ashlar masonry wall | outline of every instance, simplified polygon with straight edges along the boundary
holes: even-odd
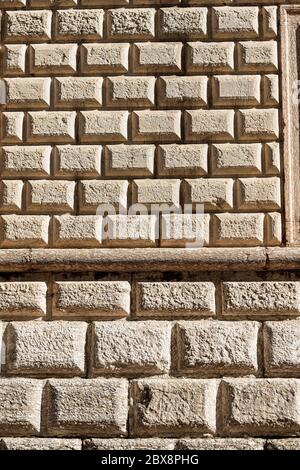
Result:
[[[279,10],[284,1],[178,0],[1,0],[1,36],[0,293],[0,332],[3,338],[0,380],[0,448],[9,449],[300,449],[300,350],[300,275],[298,250],[285,248],[284,164]],[[193,213],[127,215],[127,209],[138,202],[150,210],[152,204],[191,205]],[[104,204],[111,204],[117,211],[108,217],[113,230],[104,238],[105,221],[97,211]],[[194,241],[201,229],[203,248],[185,248],[186,243]],[[177,228],[189,222],[188,236]],[[163,227],[169,227],[171,239],[163,238]],[[198,204],[205,209],[198,224]],[[136,236],[123,235],[130,226]]]

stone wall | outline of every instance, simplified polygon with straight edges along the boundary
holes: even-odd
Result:
[[[2,347],[0,386],[0,449],[266,449],[299,448],[300,422],[300,288],[299,251],[285,248],[284,168],[281,71],[280,4],[286,1],[242,0],[2,0],[1,46],[0,315]],[[151,215],[152,204],[167,204],[179,209],[189,205],[192,213]],[[136,203],[145,205],[149,214],[128,215],[126,210]],[[98,209],[110,203],[117,212],[104,219]],[[198,237],[201,229],[202,248],[184,248]],[[114,229],[104,236],[107,222]],[[173,237],[163,237],[166,226]],[[188,232],[177,229],[189,225]]]

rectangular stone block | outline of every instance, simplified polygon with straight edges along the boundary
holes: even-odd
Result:
[[[287,436],[300,433],[299,403],[299,381],[295,379],[251,379],[227,379],[222,381],[222,407],[223,411],[222,422],[222,434],[230,436],[246,435],[253,436],[265,436],[280,435]]]
[[[194,248],[198,247],[199,248],[208,245],[210,236],[209,231],[210,215],[202,213],[188,214],[175,214],[162,214],[161,219],[161,224],[160,245],[163,247],[179,247]]]
[[[300,307],[300,285],[298,282],[278,281],[252,281],[250,282],[227,282],[223,283],[223,314],[228,315],[281,315],[299,315]]]
[[[81,73],[95,73],[99,72],[106,73],[123,73],[128,71],[128,66],[129,44],[123,43],[94,43],[90,44],[81,44]]]
[[[162,179],[158,180],[154,179],[148,179],[144,180],[134,180],[133,185],[132,192],[133,202],[138,204],[142,204],[148,207],[156,205],[156,206],[163,205],[179,207],[180,203],[180,180],[176,179]]]
[[[100,111],[81,111],[79,117],[79,129],[81,142],[93,142],[97,143],[106,142],[123,142],[127,140],[127,122],[129,113],[126,111]]]
[[[278,67],[278,62],[277,41],[248,41],[246,42],[240,42],[237,47],[237,65],[239,71],[247,72],[251,72],[255,71],[257,73],[258,71],[265,72],[272,72],[277,71]]]
[[[237,131],[239,140],[263,141],[266,140],[276,140],[279,136],[279,124],[278,109],[248,109],[246,110],[240,110],[237,115]]]
[[[102,375],[121,375],[126,376],[151,375],[168,373],[170,365],[171,323],[160,321],[133,322],[125,321],[116,321],[112,322],[97,322],[94,324],[93,337],[93,348],[94,352],[92,366],[93,374]]]
[[[168,379],[149,379],[133,381],[132,386],[133,410],[133,435],[140,437],[171,437],[182,436],[187,433],[191,436],[203,435],[204,433],[214,434],[216,423],[216,382],[212,380]]]
[[[108,37],[111,39],[127,39],[146,40],[154,38],[155,32],[155,8],[126,9],[122,8],[118,9],[108,10],[107,14],[108,22]]]
[[[27,47],[25,44],[9,44],[4,47],[3,56],[3,66],[5,75],[15,75],[22,76],[25,72],[25,59]]]
[[[51,146],[3,146],[1,154],[1,175],[8,177],[47,177],[50,173],[50,166]]]
[[[153,111],[147,110],[137,111],[132,113],[132,126],[133,142],[176,142],[181,140],[181,112],[175,110],[165,111],[155,110]]]
[[[260,95],[261,77],[258,75],[239,75],[235,76],[231,75],[224,75],[222,76],[214,76],[212,90],[213,98],[213,104],[218,107],[229,106],[255,106],[259,105],[261,100]]]
[[[28,142],[54,142],[69,143],[75,141],[75,123],[76,113],[73,111],[37,111],[35,112],[28,112],[27,121],[27,138]]]
[[[226,213],[214,215],[213,224],[213,243],[217,246],[259,246],[263,244],[264,240],[264,214],[260,213],[247,214],[245,213]]]
[[[40,429],[41,411],[41,401],[42,397],[43,381],[34,380],[21,378],[22,379],[13,379],[1,378],[0,397],[0,432],[1,436],[9,435],[22,436],[39,434]]]
[[[92,248],[100,246],[102,242],[102,216],[97,216],[87,215],[85,216],[65,214],[61,216],[54,216],[53,221],[53,236],[54,240],[53,242],[55,247],[72,248],[76,248],[87,247]]]
[[[82,177],[98,177],[101,172],[101,161],[102,147],[98,145],[60,145],[55,147],[55,153],[54,172],[56,176],[62,176],[71,178]]]
[[[105,238],[106,247],[125,247],[129,248],[138,247],[155,247],[156,243],[156,226],[158,223],[157,217],[154,215],[139,214],[141,215],[130,215],[121,214],[117,215],[108,215],[104,220],[104,224],[106,225],[106,229],[104,229],[103,238]]]
[[[2,143],[8,143],[10,144],[15,143],[22,143],[23,129],[24,113],[20,112],[3,112],[1,116],[1,135]]]
[[[48,236],[50,217],[41,215],[20,215],[10,214],[8,215],[2,215],[0,220],[1,222],[1,234],[0,239],[2,248],[42,248],[48,246]]]
[[[51,39],[51,24],[52,12],[48,10],[34,10],[28,11],[6,11],[6,23],[4,32],[5,40],[9,42],[29,42],[46,41]]]
[[[155,145],[127,145],[121,144],[119,145],[108,145],[105,149],[105,176],[123,176],[134,177],[151,176],[154,172],[154,163]]]
[[[78,107],[81,108],[100,106],[102,103],[102,87],[103,79],[96,77],[59,77],[54,80],[54,100],[56,108],[69,108],[73,109]]]
[[[189,76],[185,77],[177,76],[166,76],[160,78],[158,82],[158,104],[161,106],[173,107],[171,106],[194,107],[205,106],[207,103],[207,85],[208,81],[207,77],[199,76]]]
[[[208,145],[204,144],[191,144],[185,145],[170,144],[166,145],[159,145],[158,150],[158,163],[157,161],[158,172],[160,176],[201,176],[207,173],[207,165]]]
[[[66,10],[59,10],[56,12],[55,23],[55,38],[58,40],[71,41],[84,39],[87,40],[101,39],[103,34],[103,20],[104,12],[100,9],[86,9],[82,10],[72,9]]]
[[[258,7],[240,7],[226,6],[222,7],[212,7],[212,20],[213,38],[221,38],[240,39],[241,37],[250,39],[258,37],[259,29],[258,17],[259,11]]]
[[[215,288],[213,282],[139,282],[137,286],[136,299],[136,312],[137,316],[164,316],[169,318],[173,316],[211,316],[215,314]]]
[[[135,43],[133,49],[133,71],[136,73],[150,73],[179,72],[181,71],[181,61],[182,43],[176,42],[149,42],[147,43]]]
[[[163,8],[159,10],[158,22],[159,26],[159,37],[165,39],[200,39],[205,37],[207,32],[207,8],[180,8],[175,7],[171,8]]]
[[[265,441],[264,439],[238,438],[223,438],[218,437],[214,438],[182,439],[177,443],[176,449],[189,450],[219,451],[260,451],[264,450]]]
[[[187,142],[191,142],[205,140],[211,141],[234,140],[234,110],[190,110],[185,112],[185,138]]]
[[[213,377],[224,375],[244,375],[255,374],[258,368],[257,355],[257,351],[258,333],[260,324],[256,322],[244,321],[239,322],[231,321],[215,321],[204,320],[200,321],[191,321],[181,322],[177,324],[177,347],[178,355],[177,370],[180,375],[199,375]]]
[[[75,182],[71,181],[55,180],[50,181],[46,180],[31,180],[29,183],[29,193],[27,203],[28,209],[35,212],[61,212],[72,211],[74,207],[74,200]]]
[[[200,204],[204,204],[204,210],[227,210],[233,208],[233,186],[234,180],[222,178],[218,179],[209,178],[200,178],[198,179],[189,179],[185,180],[185,202],[192,205]]]
[[[41,282],[0,282],[0,318],[33,317],[40,317],[46,315],[46,299],[47,287],[45,283]]]
[[[53,314],[56,317],[84,317],[105,317],[109,318],[116,317],[125,317],[130,311],[130,284],[125,281],[68,281],[66,282],[56,282],[54,287]]]
[[[5,437],[0,440],[0,450],[21,450],[19,451],[29,450],[33,451],[40,450],[46,451],[55,450],[81,450],[81,439],[42,438],[9,438]]]
[[[22,208],[22,202],[23,182],[19,180],[0,180],[0,208],[1,212],[19,212]]]
[[[234,70],[234,42],[187,42],[186,66],[188,72],[229,72]]]
[[[112,206],[119,210],[127,207],[127,196],[128,182],[120,180],[82,180],[80,184],[79,193],[79,197],[80,211],[83,213],[91,213],[96,214],[96,210],[98,209],[98,214],[102,214],[101,210],[107,210],[107,205]]]
[[[215,175],[225,175],[229,174],[234,175],[244,174],[247,175],[260,174],[262,170],[262,151],[261,144],[257,143],[250,144],[213,144],[211,148],[211,152],[212,170]]]
[[[272,377],[299,376],[300,366],[300,352],[299,348],[300,336],[300,329],[299,320],[291,320],[287,321],[269,321],[264,324],[263,334],[264,338],[264,351],[265,371],[267,376]]]
[[[6,93],[6,103],[9,109],[24,108],[48,108],[50,104],[50,92],[51,78],[35,78],[13,78],[5,79]]]
[[[108,436],[115,437],[126,435],[127,425],[128,389],[127,381],[123,379],[91,379],[87,380],[81,379],[63,379],[59,380],[51,379],[47,385],[48,402],[47,419],[47,429],[48,435],[63,436],[87,436],[91,435],[98,436]]]
[[[31,321],[29,322],[15,322],[9,323],[6,332],[6,356],[7,360],[6,365],[8,374],[18,375],[43,376],[66,376],[83,375],[85,372],[85,344],[87,324],[83,322],[73,322],[59,321],[43,322]]]
[[[134,107],[146,107],[154,105],[155,98],[154,94],[155,88],[155,77],[140,77],[119,76],[115,77],[108,77],[106,84],[106,106],[120,108]]]
[[[149,438],[143,439],[129,439],[125,438],[121,439],[100,439],[91,438],[83,441],[83,450],[124,450],[128,451],[133,450],[174,450],[176,442],[170,439]]]
[[[237,197],[238,201],[237,204],[239,209],[253,210],[262,209],[267,209],[272,210],[280,209],[281,205],[281,183],[280,178],[274,177],[272,178],[239,178],[238,183]]]
[[[76,62],[77,44],[50,44],[32,44],[29,49],[29,64],[30,72],[36,75],[51,74],[61,73],[68,74],[73,74],[76,70],[77,67]]]

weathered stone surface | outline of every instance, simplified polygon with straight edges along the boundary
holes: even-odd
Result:
[[[170,439],[149,438],[147,439],[97,439],[94,438],[90,439],[85,439],[83,442],[83,450],[155,450],[174,450],[175,446],[175,441]]]
[[[80,439],[72,439],[50,438],[9,438],[5,437],[5,438],[0,439],[0,450],[29,450],[33,451],[40,450],[81,450],[82,445]]]

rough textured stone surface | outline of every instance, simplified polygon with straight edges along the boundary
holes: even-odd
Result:
[[[139,283],[137,293],[137,315],[146,316],[152,315],[157,316],[162,315],[170,316],[175,315],[214,315],[215,309],[214,287],[213,283],[196,283],[185,282],[181,283],[177,282],[169,282],[159,283],[145,282]]]
[[[215,381],[198,380],[196,381],[185,379],[180,380],[152,379],[136,381],[132,383],[132,391],[134,408],[133,427],[135,436],[164,436],[168,437],[181,436],[187,433],[190,435],[201,435],[205,433],[215,433],[215,413],[216,385]]]
[[[98,374],[113,375],[130,375],[159,374],[168,372],[170,364],[170,355],[171,325],[166,322],[155,322],[151,321],[134,323],[121,321],[117,322],[95,323],[94,330],[94,353],[93,372]]]
[[[82,446],[80,439],[72,439],[50,438],[2,438],[0,441],[0,450],[29,450],[33,451],[40,450],[45,450],[49,451],[54,450],[81,450]]]
[[[96,379],[86,380],[82,379],[64,380],[52,380],[48,384],[48,394],[47,427],[49,435],[62,436],[102,435],[111,436],[121,436],[126,434],[128,388],[126,380],[122,379]]]
[[[264,450],[265,441],[262,439],[236,438],[213,438],[215,439],[208,438],[203,439],[181,439],[177,445],[177,449],[190,450],[224,450],[228,451],[235,450],[247,450],[245,451],[254,450]]]
[[[83,449],[86,450],[155,450],[174,450],[176,441],[175,440],[167,439],[151,438],[145,439],[87,439],[83,441]]]

